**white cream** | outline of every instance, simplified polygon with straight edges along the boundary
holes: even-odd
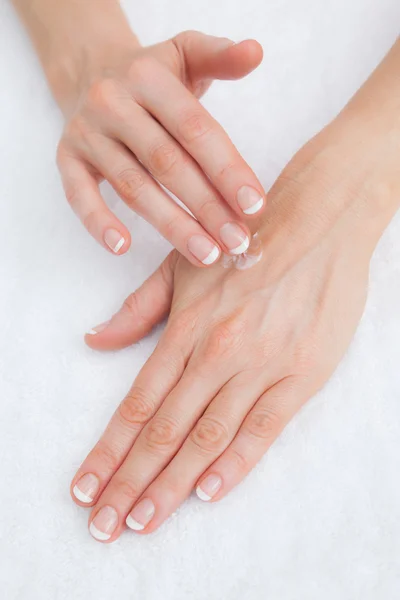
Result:
[[[249,248],[244,252],[236,256],[225,254],[223,255],[222,264],[223,268],[235,268],[239,270],[245,270],[252,267],[260,261],[262,257],[262,247],[261,242],[257,233],[252,237]]]

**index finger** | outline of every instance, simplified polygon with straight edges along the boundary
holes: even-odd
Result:
[[[156,63],[149,74],[151,85],[143,86],[141,91],[134,90],[136,100],[154,116],[177,141],[184,147],[200,166],[230,206],[239,214],[252,215],[259,214],[265,204],[265,194],[261,185],[255,174],[242,157],[225,131],[221,126],[179,80]]]

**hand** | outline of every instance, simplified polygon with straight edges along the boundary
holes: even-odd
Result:
[[[87,229],[102,245],[117,254],[125,253],[130,243],[130,235],[127,229],[107,207],[99,192],[99,181],[107,179],[122,199],[136,212],[147,220],[195,266],[209,265],[218,260],[221,251],[239,254],[247,249],[250,231],[241,218],[260,212],[264,204],[264,193],[261,185],[222,128],[202,106],[198,100],[214,79],[238,79],[252,71],[262,60],[262,49],[256,41],[248,41],[236,44],[227,39],[208,36],[197,32],[185,32],[168,41],[143,49],[135,42],[130,49],[122,45],[118,56],[90,68],[79,77],[73,93],[57,95],[68,120],[58,150],[58,163],[68,201]],[[168,195],[159,184],[165,186],[194,214],[194,218]]]
[[[388,159],[382,152],[386,144],[371,137],[369,146],[360,143],[355,131],[351,146],[352,124],[339,122],[306,146],[285,170],[270,193],[265,223],[260,230],[263,252],[259,262],[247,270],[225,269],[221,263],[209,270],[197,270],[173,251],[160,268],[135,294],[131,295],[110,322],[85,339],[95,349],[117,348],[138,341],[171,308],[168,323],[158,345],[114,415],[105,433],[81,466],[71,485],[72,497],[82,505],[95,505],[89,520],[92,536],[102,541],[114,541],[127,525],[146,534],[155,530],[195,488],[202,500],[220,501],[250,471],[302,405],[327,381],[345,352],[357,326],[365,304],[370,257],[384,225],[372,208],[364,190],[379,188],[371,183],[387,171]]]

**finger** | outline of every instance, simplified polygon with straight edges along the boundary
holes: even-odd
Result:
[[[154,226],[173,246],[195,266],[207,266],[216,262],[220,256],[221,251],[218,245],[196,220],[177,204],[156,182],[136,159],[128,149],[118,142],[104,137],[96,146],[91,148],[91,160],[95,166],[111,184],[115,190],[128,206]]]
[[[140,106],[132,102],[126,109],[126,118],[116,121],[112,131],[112,136],[121,140],[157,180],[182,201],[187,208],[193,213],[197,220],[222,248],[225,252],[236,254],[239,247],[242,251],[244,243],[250,239],[250,232],[246,225],[235,222],[237,217],[208,179],[194,160],[165,130],[159,123]]]
[[[128,527],[137,531],[153,532],[171,514],[172,514],[191,492],[197,480],[209,465],[213,463],[230,444],[249,410],[259,396],[260,383],[250,379],[248,375],[234,377],[223,387],[193,428],[176,455],[160,474],[143,493],[129,514],[126,520]]]
[[[85,336],[86,343],[91,347],[98,350],[116,350],[130,345],[141,339],[150,332],[152,328],[166,316],[170,309],[173,292],[173,282],[174,272],[177,256],[176,252],[172,252],[168,256],[154,273],[141,285],[137,291],[128,296],[120,310],[108,321],[91,329]]]
[[[186,67],[186,81],[206,79],[216,79],[225,80],[242,78],[251,72],[262,62],[263,52],[261,45],[256,40],[247,40],[237,44],[226,38],[219,38],[194,31],[182,32],[173,38],[175,44]]]
[[[114,475],[100,497],[89,519],[89,529],[93,536],[100,541],[114,541],[125,528],[125,521],[130,509],[153,479],[157,476],[173,457],[206,407],[219,390],[226,380],[223,369],[219,369],[212,378],[203,376],[187,367],[180,380],[164,401],[152,418],[141,431],[123,463]],[[112,525],[108,525],[107,519],[110,514],[114,515]],[[191,406],[187,406],[189,397]]]
[[[67,200],[74,211],[90,234],[104,247],[115,254],[123,254],[129,249],[131,239],[128,230],[110,210],[101,196],[95,176],[91,173],[89,165],[86,165],[80,158],[58,152],[58,164]]]
[[[247,475],[262,457],[296,413],[308,398],[306,391],[293,377],[287,377],[276,384],[261,396],[247,416],[235,438],[226,450],[205,472],[201,477],[196,488],[196,493],[203,501],[219,500],[224,496]]]
[[[250,215],[259,214],[265,203],[265,196],[262,186],[253,172],[241,156],[224,130],[184,85],[161,65],[154,63],[148,73],[142,68],[141,80],[148,78],[148,85],[141,86],[140,90],[131,89],[137,101],[152,114],[187,151],[196,161],[228,204],[240,215]],[[153,84],[157,80],[157,87]]]
[[[141,370],[128,393],[115,412],[101,438],[89,454],[77,472],[71,484],[71,495],[75,502],[87,506],[93,504],[98,498],[115,472],[120,467],[142,429],[152,417],[168,395],[179,382],[189,356],[192,342],[189,327],[187,331],[182,327],[180,337],[173,336],[167,328],[153,353]]]

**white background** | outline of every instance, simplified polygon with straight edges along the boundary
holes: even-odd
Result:
[[[338,371],[327,387],[302,410],[258,467],[227,499],[210,507],[191,497],[159,531],[148,537],[127,533],[113,545],[101,545],[92,540],[86,529],[88,513],[70,502],[68,483],[157,341],[159,331],[134,347],[120,353],[98,354],[83,346],[82,332],[109,317],[122,301],[160,262],[169,247],[148,225],[133,215],[108,191],[106,196],[132,230],[133,244],[129,255],[118,259],[106,253],[84,231],[64,201],[53,158],[63,123],[24,33],[7,1],[0,0],[0,478],[0,597],[5,600],[111,599],[176,600],[394,600],[400,597],[400,217],[393,222],[378,247],[372,264],[369,302],[356,338]],[[392,45],[399,31],[400,7],[398,0],[192,0],[125,1],[131,22],[144,44],[159,41],[185,29],[197,29],[238,40],[253,36],[265,46],[265,62],[257,72],[241,83],[218,83],[205,99],[206,106],[220,119],[267,189],[294,152],[337,113]]]

